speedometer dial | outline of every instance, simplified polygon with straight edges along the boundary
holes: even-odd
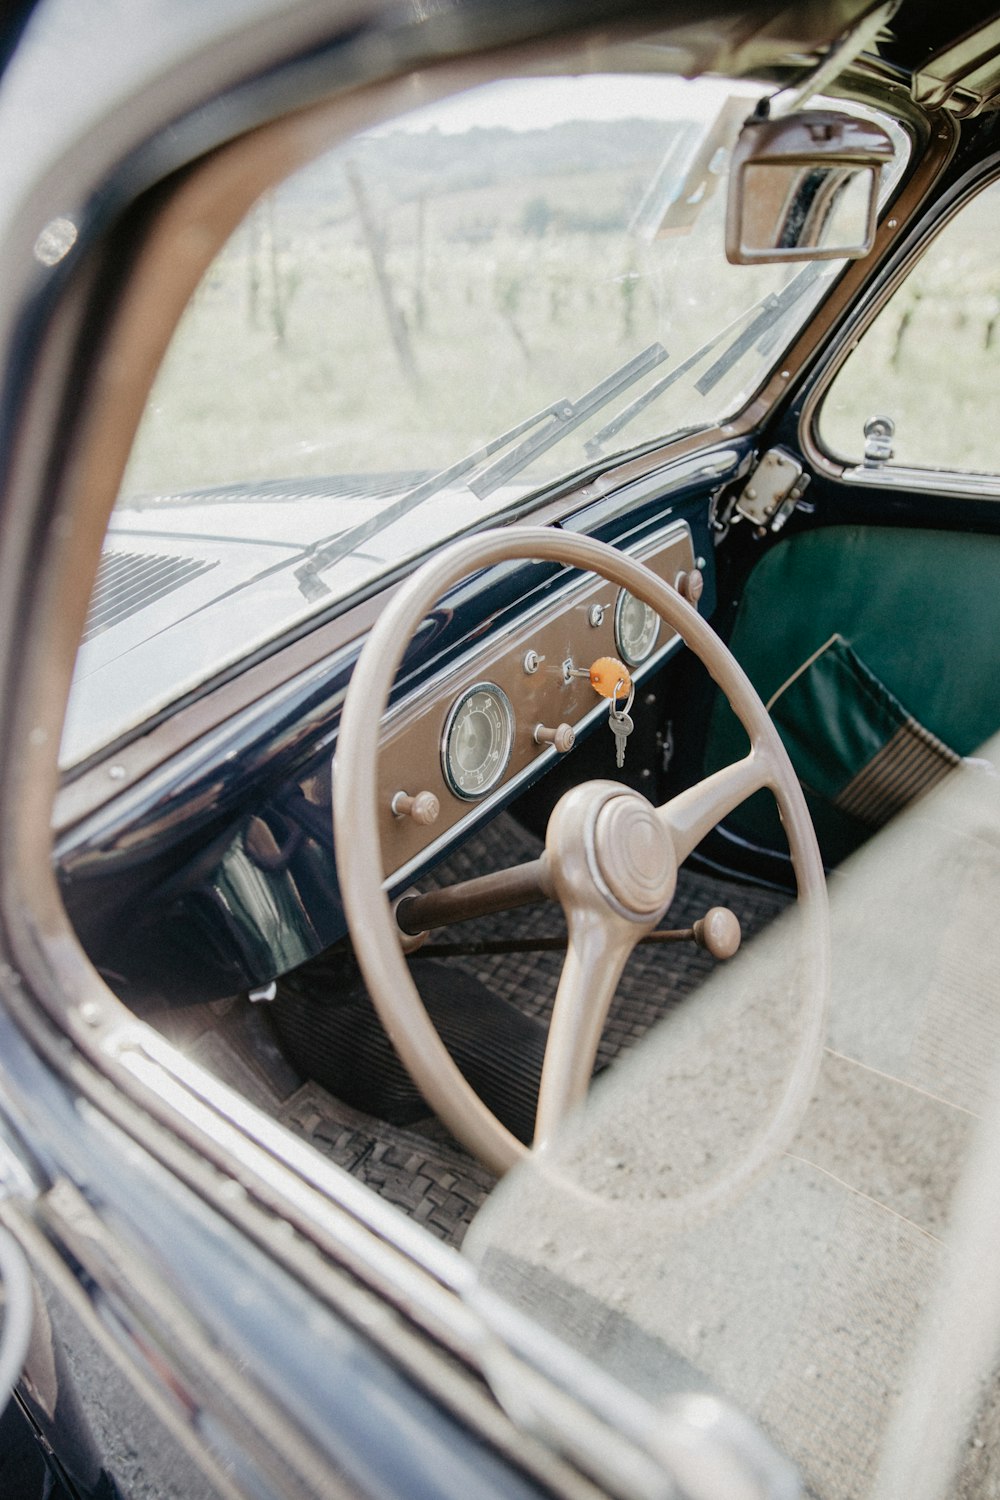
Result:
[[[617,598],[615,613],[615,634],[618,651],[627,665],[631,667],[638,666],[648,658],[654,647],[660,630],[660,618],[654,610],[623,588]]]
[[[505,772],[512,752],[514,735],[514,716],[508,696],[494,683],[482,682],[469,689],[452,707],[446,724],[442,748],[442,765],[447,782],[453,792],[463,799],[474,800],[484,795],[496,785]]]

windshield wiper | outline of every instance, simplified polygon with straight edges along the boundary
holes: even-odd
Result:
[[[594,415],[623,390],[667,359],[667,350],[656,342],[595,386],[576,402],[563,401],[543,415],[549,418],[548,425],[530,436],[511,452],[488,467],[469,483],[469,488],[480,498],[484,498],[510,480],[534,459]]]
[[[451,484],[473,474],[466,487],[482,500],[520,473],[527,465],[593,416],[623,391],[668,359],[667,350],[657,341],[599,382],[575,402],[564,398],[539,411],[449,467],[430,476],[370,519],[312,545],[294,573],[301,592],[308,598],[319,598],[328,591],[318,575]],[[707,395],[755,343],[773,337],[774,328],[815,281],[820,268],[810,263],[781,290],[748,307],[698,349],[621,410],[584,445],[588,456],[598,456],[605,444],[700,363],[738,328],[738,332],[694,385],[700,394]],[[521,437],[524,441],[485,468],[486,461]]]
[[[668,358],[666,348],[655,342],[574,401],[564,398],[539,411],[444,470],[435,473],[368,520],[312,545],[294,575],[306,598],[317,598],[328,591],[317,575],[402,518],[436,493],[481,467],[494,454],[544,422],[544,426],[506,456],[484,469],[467,487],[481,500],[511,479],[529,463],[599,411],[607,403]]]
[[[618,413],[613,420],[600,429],[586,444],[586,452],[593,457],[600,454],[605,443],[626,427],[651,404],[698,365],[736,329],[742,329],[694,385],[699,394],[706,395],[756,342],[770,335],[774,326],[815,281],[819,271],[815,265],[808,265],[779,293],[769,295],[742,312],[715,335]]]

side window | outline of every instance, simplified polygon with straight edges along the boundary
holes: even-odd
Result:
[[[832,383],[819,415],[819,436],[824,448],[839,458],[862,464],[866,446],[865,427],[876,418],[889,418],[893,431],[869,430],[869,459],[894,465],[958,472],[1000,474],[1000,426],[991,407],[1000,351],[1000,263],[996,251],[1000,226],[1000,182],[995,182],[965,206],[932,243],[915,268],[869,328]]]

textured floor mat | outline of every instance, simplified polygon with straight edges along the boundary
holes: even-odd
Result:
[[[279,1118],[333,1160],[450,1243],[459,1244],[470,1220],[496,1181],[492,1174],[454,1142],[433,1118],[410,1126],[391,1125],[346,1105],[310,1081],[286,1103]],[[603,1066],[642,1037],[669,1008],[677,1004],[715,967],[715,959],[692,943],[637,948],[626,967],[608,1018],[597,1058]],[[452,965],[530,1017],[548,1020],[563,960],[558,951],[434,959]],[[746,942],[788,904],[787,896],[680,871],[676,897],[662,926],[687,927],[714,905],[728,905],[739,915]],[[448,885],[537,858],[542,844],[506,815],[467,841],[420,888]],[[437,942],[559,936],[566,930],[559,906],[549,903],[464,923],[434,935]],[[416,970],[423,963],[418,954],[412,961]]]
[[[458,1146],[414,1130],[384,1124],[335,1100],[318,1085],[307,1083],[282,1107],[278,1119],[347,1171],[447,1242],[459,1246],[472,1217],[496,1182],[494,1176]]]

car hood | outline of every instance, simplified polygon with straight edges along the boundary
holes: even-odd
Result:
[[[378,517],[428,476],[407,472],[270,481],[140,497],[117,507],[109,524],[75,673],[62,747],[62,763],[70,766],[246,654],[249,640],[278,641],[296,621],[297,600],[303,617],[347,599],[426,548],[429,535],[449,536],[507,507],[530,486],[522,482],[501,487],[486,504],[462,484],[448,485],[378,531]],[[345,538],[345,554],[333,561],[319,550]],[[376,527],[360,546],[348,535],[364,522]],[[296,574],[316,559],[308,584]]]

